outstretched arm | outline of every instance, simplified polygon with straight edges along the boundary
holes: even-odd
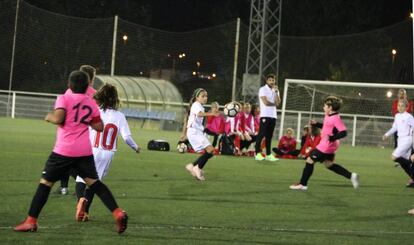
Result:
[[[129,135],[125,137],[124,140],[128,146],[130,146],[136,153],[140,153],[140,148],[132,138],[131,135]]]

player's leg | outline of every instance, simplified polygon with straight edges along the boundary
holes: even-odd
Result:
[[[271,143],[273,135],[273,133],[276,123],[276,119],[274,118],[269,118],[269,124],[266,128],[265,136],[266,140],[266,160],[269,161],[275,161],[280,160],[274,156],[271,152]]]
[[[107,174],[114,156],[115,152],[108,151],[96,149],[98,150],[94,151],[94,156],[95,164],[99,180],[103,181],[103,179]],[[85,191],[85,197],[87,201],[85,209],[85,217],[83,221],[87,221],[89,218],[89,210],[94,198],[94,192],[91,191],[88,187]]]
[[[42,177],[38,186],[36,192],[33,197],[26,220],[14,228],[15,231],[20,231],[24,232],[37,230],[37,219],[42,209],[47,201],[52,187],[55,182],[61,179],[62,176],[68,172],[71,166],[72,162],[71,158],[64,157],[60,155],[56,154],[52,152],[47,161],[44,169],[42,173]]]
[[[256,139],[255,152],[255,160],[261,161],[265,159],[262,155],[261,152],[261,145],[262,141],[265,136],[266,128],[268,125],[268,118],[260,118],[260,122],[259,131]]]
[[[75,184],[76,189],[77,201],[75,216],[75,220],[80,221],[86,221],[88,220],[88,216],[85,210],[87,205],[89,201],[85,196],[86,188],[86,184],[84,180],[79,176],[77,176],[76,179],[76,186]]]
[[[306,160],[304,169],[303,170],[301,178],[299,183],[294,184],[290,186],[290,189],[297,190],[307,190],[308,181],[313,173],[314,167],[315,162],[320,161],[322,156],[321,157],[321,152],[315,149]]]
[[[68,192],[69,176],[70,178],[69,173],[68,173],[64,175],[60,181],[60,194],[65,195],[69,194],[68,193]]]
[[[351,180],[352,184],[355,189],[359,187],[359,176],[355,173],[352,172],[352,173],[345,168],[339,164],[333,162],[334,158],[334,154],[328,154],[325,161],[323,162],[326,167],[330,170],[334,172],[339,175],[343,176],[346,178]]]
[[[187,135],[190,143],[195,151],[198,152],[203,150],[205,151],[197,160],[192,163],[187,164],[185,168],[195,177],[199,180],[205,180],[203,169],[208,160],[209,159],[213,156],[214,152],[214,148],[206,137],[201,133],[197,131],[192,132],[188,131]]]
[[[410,178],[412,178],[412,163],[410,159],[412,144],[412,142],[411,137],[406,137],[407,139],[403,138],[399,138],[397,147],[393,152],[391,157],[393,161],[397,162]]]
[[[93,156],[79,158],[79,160],[76,165],[79,174],[84,180],[86,184],[90,189],[94,193],[99,197],[107,208],[111,211],[113,216],[116,221],[117,227],[117,232],[120,234],[124,232],[127,227],[128,217],[125,211],[120,208],[119,207],[114,197],[108,187],[98,179],[98,174],[97,174]]]

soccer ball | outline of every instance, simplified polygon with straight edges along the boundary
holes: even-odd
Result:
[[[240,110],[240,108],[239,104],[238,104],[234,102],[229,102],[231,103],[226,104],[224,108],[224,114],[227,116],[231,117],[235,117]]]
[[[177,145],[177,149],[179,153],[183,153],[187,152],[187,145],[185,143],[181,143]]]

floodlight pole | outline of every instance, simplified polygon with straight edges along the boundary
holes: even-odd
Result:
[[[232,101],[235,101],[236,99],[236,86],[237,72],[238,58],[239,42],[240,24],[240,18],[237,18],[236,35],[235,41],[234,56],[234,67],[233,71],[232,88]]]
[[[6,116],[9,116],[10,103],[10,99],[12,86],[13,75],[14,65],[15,49],[16,45],[17,27],[18,23],[18,17],[20,2],[20,0],[17,0],[16,7],[16,11],[14,27],[13,43],[12,48],[12,53],[10,69],[9,83],[8,94],[7,107]],[[14,113],[12,113],[12,118],[14,118]],[[14,98],[13,103],[15,100]]]
[[[117,38],[118,20],[118,15],[115,15],[114,19],[114,23],[113,40],[112,50],[111,65],[111,76],[114,76],[115,66],[116,47]]]

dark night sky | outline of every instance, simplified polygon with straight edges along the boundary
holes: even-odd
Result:
[[[123,19],[147,26],[170,31],[186,31],[208,27],[232,21],[239,17],[247,25],[249,21],[250,9],[250,0],[117,0],[65,0],[55,1],[33,0],[24,0],[43,9],[68,15],[93,18],[98,17],[110,17],[117,14]],[[354,33],[375,29],[397,23],[407,19],[411,10],[411,1],[407,0],[283,0],[282,33],[286,35],[332,35]]]

